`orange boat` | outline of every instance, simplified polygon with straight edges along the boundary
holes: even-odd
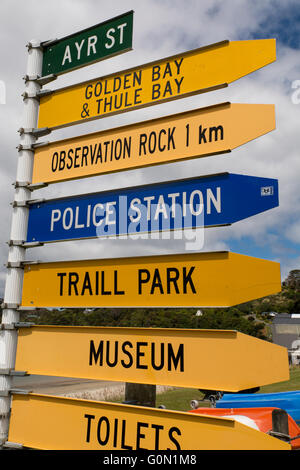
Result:
[[[275,433],[272,434],[272,429],[273,425],[272,418],[272,411],[280,408],[272,407],[246,408],[209,408],[201,407],[194,410],[190,410],[189,412],[194,413],[213,416],[231,418],[262,432],[269,433],[276,437]],[[287,414],[290,443],[292,450],[300,449],[300,428],[290,415]]]

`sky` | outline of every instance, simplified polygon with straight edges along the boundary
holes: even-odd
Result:
[[[117,56],[66,74],[46,86],[47,89],[55,89],[112,73],[227,39],[231,41],[276,38],[277,61],[232,83],[226,88],[114,116],[53,131],[45,140],[57,140],[177,113],[228,101],[235,103],[275,104],[277,129],[232,151],[229,156],[220,155],[208,158],[201,158],[55,184],[34,192],[34,198],[52,198],[160,182],[224,172],[279,179],[279,207],[228,226],[205,229],[203,251],[224,250],[279,262],[283,281],[291,269],[300,269],[300,139],[299,135],[300,111],[300,1],[254,0],[180,0],[113,0],[106,2],[99,0],[53,0],[49,2],[33,0],[2,0],[0,19],[0,82],[5,88],[5,96],[0,97],[0,136],[1,140],[0,203],[1,216],[0,245],[0,296],[3,296],[5,282],[12,209],[17,165],[19,137],[18,130],[22,125],[24,78],[26,72],[27,54],[26,44],[33,39],[44,41],[63,37],[134,9],[133,50]],[[122,256],[138,256],[186,252],[186,239],[167,239],[155,238],[141,239],[100,239],[55,243],[27,250],[27,260],[46,261],[115,258]]]

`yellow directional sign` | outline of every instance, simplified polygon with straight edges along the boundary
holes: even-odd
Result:
[[[262,40],[234,41],[225,41],[146,64],[110,75],[62,88],[40,97],[40,106],[38,127],[59,128],[132,110],[220,88],[276,60],[276,44],[275,39],[264,39]]]
[[[275,105],[261,104],[242,104],[222,103],[217,105],[177,114],[135,124],[54,142],[35,149],[32,183],[49,183],[131,169],[183,160],[191,158],[216,154],[229,151],[275,129]]]
[[[234,392],[278,382],[289,380],[289,370],[288,357],[286,348],[234,331],[226,330],[205,330],[146,328],[37,326],[19,329],[16,370],[25,370],[30,374],[85,378],[90,379],[162,385]]]
[[[25,265],[22,300],[22,306],[43,307],[160,307],[183,307],[227,307],[276,293],[281,290],[280,269],[279,263],[228,252],[213,252],[211,253],[191,253],[171,255],[58,262]]]
[[[152,408],[75,399],[33,394],[24,395],[20,394],[13,396],[8,442],[21,443],[25,447],[44,450],[193,450],[291,450],[290,445],[276,438],[238,422],[233,419],[198,415],[192,413],[163,410]],[[99,455],[99,463],[104,463]]]

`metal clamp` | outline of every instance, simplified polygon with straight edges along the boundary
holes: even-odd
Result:
[[[6,368],[8,369],[1,369],[0,367],[0,375],[16,376],[20,376],[21,377],[31,375],[26,372],[28,371],[15,371],[17,370]]]
[[[43,47],[41,42],[34,43],[30,42],[29,41],[26,45],[26,46],[28,49],[29,50],[34,48],[43,50]]]
[[[19,152],[24,150],[28,150],[34,152],[33,144],[20,144],[16,147],[18,151]]]
[[[4,448],[13,449],[23,449],[23,445],[19,443],[9,442],[11,441],[6,441],[3,445]]]
[[[47,128],[49,127],[41,128],[36,128],[38,129],[32,128],[22,128],[22,127],[17,131],[21,134],[19,135],[26,134],[30,134],[35,137],[38,138],[47,135],[51,133],[51,129]]]
[[[8,240],[10,241],[6,242],[8,245],[9,246],[18,246],[22,247],[24,242],[23,240]]]
[[[37,78],[36,82],[40,85],[43,86],[57,79],[57,75],[53,74],[49,74],[49,75]]]
[[[45,244],[43,242],[35,241],[31,242],[24,242],[22,245],[23,248],[32,248],[42,246]]]
[[[24,262],[22,261],[9,261],[3,266],[6,266],[6,268],[18,268],[23,269],[24,267]]]
[[[11,204],[13,208],[20,207],[28,207],[28,201],[12,201],[14,202],[10,203]]]
[[[1,308],[4,309],[18,309],[20,305],[21,304],[16,303],[12,303],[6,302],[8,303],[3,302],[1,305]],[[10,325],[9,323],[8,325]]]
[[[0,325],[0,329],[1,331],[12,330],[16,330],[20,328],[30,328],[35,325],[35,323],[29,322],[17,322],[13,323],[1,323]],[[21,311],[26,309],[25,308],[25,307],[20,307],[16,309]],[[30,310],[35,310],[34,306],[33,308],[30,308]],[[5,308],[9,308],[7,307],[2,307]]]

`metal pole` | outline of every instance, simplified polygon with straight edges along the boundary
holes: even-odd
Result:
[[[15,366],[17,343],[17,330],[14,324],[19,322],[19,312],[17,308],[21,304],[22,296],[23,274],[22,264],[25,260],[27,250],[19,244],[27,239],[28,207],[22,203],[31,199],[31,192],[26,185],[31,183],[33,162],[33,152],[29,147],[36,142],[36,137],[29,131],[36,128],[39,108],[39,100],[35,96],[41,87],[35,79],[41,75],[43,53],[39,41],[33,40],[27,45],[28,49],[27,73],[25,81],[25,88],[22,127],[20,131],[20,144],[18,152],[17,174],[14,201],[19,203],[13,205],[11,227],[10,243],[8,257],[8,270],[6,280],[0,337],[0,446],[4,445],[8,435],[11,400],[10,391],[12,387],[12,376],[10,372]]]

